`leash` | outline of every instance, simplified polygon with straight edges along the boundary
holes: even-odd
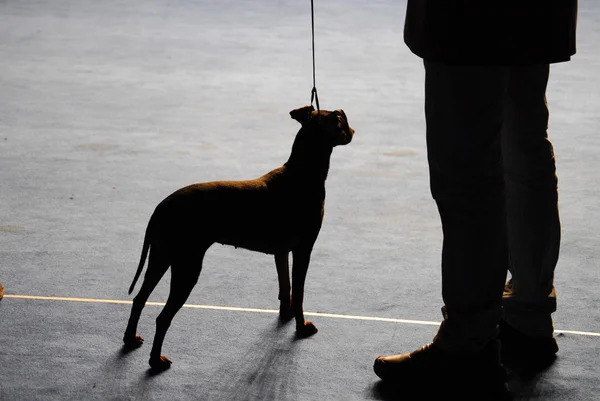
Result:
[[[314,36],[315,38],[314,31],[314,0],[311,0],[311,14],[312,36],[312,51],[313,73],[313,87],[311,91],[311,100],[310,105],[312,106],[314,101],[316,101],[316,104],[319,117],[320,117],[320,109],[317,91],[316,84],[316,79],[315,56],[315,41]]]

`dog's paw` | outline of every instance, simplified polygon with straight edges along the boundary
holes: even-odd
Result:
[[[133,336],[124,336],[123,341],[126,347],[132,349],[140,347],[143,344],[144,340],[141,336],[137,335]]]
[[[302,326],[296,326],[296,333],[298,337],[305,338],[311,336],[317,333],[319,331],[318,330],[315,325],[311,322],[307,321],[306,320]]]
[[[151,357],[149,360],[149,364],[153,371],[163,371],[170,368],[172,363],[167,357],[161,355],[159,358],[155,358]]]

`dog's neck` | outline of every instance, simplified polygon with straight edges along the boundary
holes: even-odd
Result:
[[[307,133],[303,127],[295,138],[291,154],[288,160],[284,165],[294,176],[302,179],[306,179],[307,183],[318,185],[323,185],[327,177],[330,164],[330,159],[333,148],[332,146],[320,146],[316,148],[306,138]]]

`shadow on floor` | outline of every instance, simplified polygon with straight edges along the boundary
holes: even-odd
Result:
[[[234,401],[247,400],[273,400],[284,401],[297,399],[297,388],[295,379],[299,370],[294,357],[297,350],[297,342],[294,336],[286,334],[281,323],[277,322],[259,336],[259,340],[252,344],[243,354],[243,358],[224,362],[215,375],[219,379],[209,394],[209,400],[221,400],[225,399]]]
[[[542,401],[551,396],[556,397],[557,387],[545,379],[545,371],[537,374],[521,377],[513,373],[509,373],[507,381],[508,387],[511,393],[508,397],[503,395],[498,397],[499,400],[527,401]],[[384,401],[395,401],[397,400],[410,401],[429,399],[432,397],[438,397],[435,399],[444,399],[448,396],[441,387],[434,387],[438,384],[431,382],[431,389],[424,386],[420,389],[410,388],[410,384],[404,386],[378,381],[371,387],[371,395],[374,399]],[[465,389],[464,396],[459,400],[481,400],[477,395],[468,396],[469,389]],[[423,397],[426,392],[427,398]]]

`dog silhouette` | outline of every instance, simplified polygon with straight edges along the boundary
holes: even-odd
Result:
[[[127,347],[133,348],[141,346],[144,340],[135,333],[142,310],[149,296],[170,266],[172,275],[170,292],[166,303],[156,320],[156,330],[149,361],[152,369],[161,370],[169,368],[172,362],[161,353],[164,338],[174,316],[184,304],[199,278],[205,253],[212,244],[219,243],[274,255],[279,284],[280,318],[285,321],[295,317],[297,336],[306,337],[317,333],[315,325],[305,320],[303,310],[304,285],[311,254],[322,224],[324,213],[325,187],[332,151],[335,146],[349,144],[354,133],[343,110],[329,111],[315,111],[311,105],[290,111],[290,115],[302,125],[294,140],[291,155],[285,164],[256,179],[243,181],[218,181],[194,184],[177,190],[158,205],[150,218],[146,231],[139,265],[129,291],[130,295],[142,271],[149,252],[148,267],[140,290],[134,298],[131,313],[123,340]],[[290,251],[293,257],[291,289],[288,260]]]

